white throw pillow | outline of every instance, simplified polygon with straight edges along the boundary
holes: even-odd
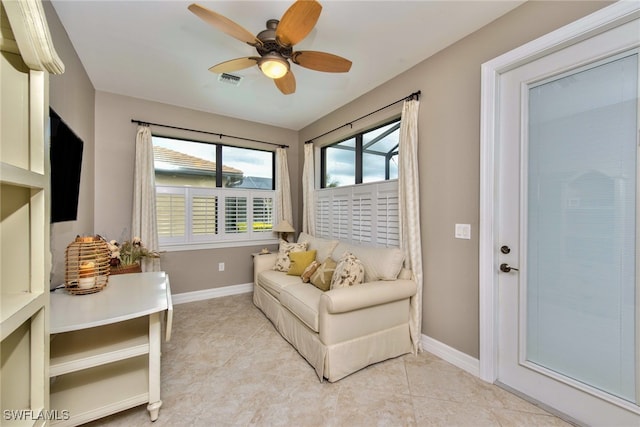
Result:
[[[273,268],[273,270],[284,272],[288,272],[291,266],[291,262],[289,256],[289,252],[301,252],[306,251],[308,245],[306,242],[300,243],[292,243],[286,242],[281,239],[280,242],[279,250],[276,262]]]

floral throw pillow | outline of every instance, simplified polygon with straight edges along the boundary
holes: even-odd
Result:
[[[294,252],[302,252],[307,250],[308,243],[290,243],[285,241],[281,239],[280,242],[279,250],[276,262],[273,268],[273,270],[284,272],[288,272],[291,266],[291,262],[289,257],[289,253]]]
[[[360,284],[364,281],[364,267],[361,261],[356,256],[349,252],[345,252],[338,262],[331,282],[331,289],[354,286]]]

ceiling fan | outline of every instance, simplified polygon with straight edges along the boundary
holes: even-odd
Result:
[[[187,8],[204,21],[227,34],[256,48],[258,55],[230,60],[212,66],[209,70],[215,73],[229,73],[257,65],[266,76],[273,79],[277,88],[285,95],[294,93],[296,89],[296,80],[290,68],[289,60],[298,65],[315,71],[332,72],[349,72],[352,62],[339,56],[325,52],[313,51],[294,51],[293,46],[303,40],[313,29],[320,15],[322,7],[317,0],[298,0],[289,7],[280,20],[271,19],[266,22],[266,28],[255,36],[238,24],[223,16],[198,4],[192,4]]]

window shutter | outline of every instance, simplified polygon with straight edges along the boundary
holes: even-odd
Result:
[[[177,188],[175,192],[158,191],[156,195],[157,226],[158,230],[158,234],[160,241],[169,241],[177,238],[184,239],[185,235],[186,203],[185,191]]]
[[[316,191],[316,236],[324,238],[328,238],[358,244],[389,247],[399,247],[399,226],[398,189],[397,180],[335,188],[327,188]]]
[[[375,242],[377,246],[394,247],[399,247],[399,207],[398,188],[397,181],[378,185],[376,200],[376,240]]]
[[[273,227],[273,209],[274,201],[272,197],[261,197],[253,196],[252,226],[253,224],[252,230],[255,232],[270,232]]]
[[[233,196],[225,196],[225,234],[230,234],[247,233],[247,197]]]
[[[332,220],[330,226],[331,237],[338,240],[346,241],[350,241],[350,194],[339,194],[335,190],[331,203],[331,210]]]
[[[364,191],[353,195],[352,202],[352,243],[370,244],[372,241],[373,226],[372,221],[373,199],[371,191]]]
[[[218,233],[217,210],[217,197],[213,195],[194,195],[191,199],[191,233],[195,236],[201,236],[205,235],[214,236]]]
[[[191,188],[164,186],[157,186],[157,215],[160,243],[171,246],[222,242],[227,241],[271,240],[275,238],[272,232],[273,222],[276,217],[275,194],[274,190],[257,190],[218,188]]]
[[[331,198],[331,190],[326,190],[322,191],[316,191],[316,228],[315,232],[318,237],[325,238],[330,238],[330,220]]]

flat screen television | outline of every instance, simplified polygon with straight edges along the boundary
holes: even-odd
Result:
[[[83,149],[83,141],[71,130],[54,110],[50,108],[50,153],[51,175],[51,223],[77,220],[77,216]]]

